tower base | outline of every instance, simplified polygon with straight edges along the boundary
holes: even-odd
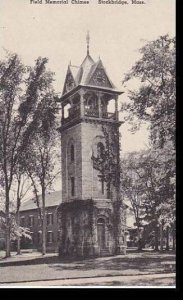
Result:
[[[59,256],[64,257],[80,257],[84,258],[88,257],[105,256],[120,254],[125,254],[125,248],[124,239],[120,236],[116,236],[116,216],[114,212],[114,208],[110,199],[89,199],[87,200],[78,200],[62,203],[58,209],[58,214],[60,234],[59,245]]]

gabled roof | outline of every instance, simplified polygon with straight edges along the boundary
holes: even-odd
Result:
[[[81,84],[86,85],[88,82],[87,77],[88,79],[89,74],[90,74],[92,69],[95,64],[95,63],[91,57],[90,55],[87,55],[82,63],[80,67],[82,71],[82,75],[80,79],[79,84]]]
[[[57,191],[53,192],[46,194],[45,205],[46,207],[50,207],[57,206],[61,203],[62,192],[60,191]],[[36,199],[32,198],[22,203],[20,210],[21,211],[25,211],[30,210],[37,209],[37,204],[36,206],[35,200]],[[41,197],[41,195],[38,196]]]
[[[73,77],[76,84],[78,83],[76,79],[78,72],[80,68],[77,66],[70,65],[69,68],[71,72]]]
[[[67,93],[67,85],[68,81],[71,81],[73,83],[73,87],[77,86],[76,85],[75,78],[75,74],[78,72],[72,68],[71,67],[69,64],[67,71],[66,77],[63,90],[63,94]],[[67,78],[70,77],[70,79]],[[77,68],[76,66],[75,68]]]
[[[115,89],[115,86],[114,85],[107,74],[106,69],[104,67],[102,62],[100,58],[99,58],[98,62],[95,63],[92,67],[90,71],[90,73],[87,79],[87,84],[91,85],[89,84],[91,84],[91,80],[95,73],[98,69],[103,69],[104,73],[106,76],[106,78],[108,82],[108,87],[113,88],[111,89]]]
[[[87,55],[80,66],[75,66],[69,65],[68,68],[63,91],[63,95],[67,94],[66,86],[68,73],[71,73],[75,84],[77,86],[81,85],[82,86],[95,86],[100,87],[105,89],[116,90],[115,86],[109,78],[101,60],[100,58],[96,63],[88,53]],[[92,83],[92,77],[94,76],[97,69],[102,69],[104,74],[106,78],[107,86],[103,85],[100,86]],[[74,88],[76,86],[73,86],[73,90]]]

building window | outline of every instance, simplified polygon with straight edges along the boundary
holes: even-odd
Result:
[[[70,153],[71,161],[73,162],[75,159],[75,155],[74,151],[75,153],[74,149],[74,145],[72,144],[70,149]]]
[[[53,225],[53,213],[48,213],[47,216],[47,225]]]
[[[105,179],[101,178],[101,191],[104,196],[104,180]]]
[[[71,177],[71,196],[75,196],[75,177]]]
[[[35,216],[31,215],[29,217],[29,226],[32,227],[34,226],[34,217]]]
[[[100,184],[101,192],[103,196],[105,192],[105,183],[104,178],[105,180],[104,174],[103,172],[103,174],[99,174],[98,176]]]
[[[25,226],[25,217],[21,217],[20,222],[20,226],[23,227]]]
[[[52,231],[48,231],[47,234],[47,243],[51,244],[53,241],[53,232]]]

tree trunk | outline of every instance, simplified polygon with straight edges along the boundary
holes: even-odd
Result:
[[[169,227],[167,227],[166,232],[166,250],[169,251]]]
[[[158,227],[159,226],[155,225],[155,251],[159,251],[159,243],[158,239],[159,231],[158,233],[159,229],[158,231]]]
[[[46,188],[42,187],[42,255],[45,255],[46,253],[46,217],[45,202],[45,189]]]
[[[11,256],[10,247],[10,220],[9,215],[6,215],[6,229],[5,233],[6,235],[5,239],[6,243],[6,257],[10,257]]]
[[[6,245],[6,257],[10,257],[11,256],[10,247],[10,221],[9,204],[9,190],[7,180],[6,181],[6,198],[5,209],[6,219],[5,217],[6,227],[5,233],[6,235],[5,239]]]
[[[142,242],[141,235],[139,227],[137,227],[137,231],[138,243],[138,251],[141,251],[142,249]]]
[[[21,248],[20,243],[21,239],[20,236],[18,236],[17,241],[17,255],[20,255],[21,253]],[[19,228],[20,224],[20,213],[18,209],[17,214],[17,225]]]
[[[160,226],[160,251],[163,252],[163,220]]]

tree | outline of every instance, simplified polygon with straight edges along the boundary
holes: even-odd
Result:
[[[166,249],[169,250],[169,234],[170,230],[172,231],[173,239],[175,239],[175,234],[174,230],[175,226],[176,206],[175,196],[176,194],[176,186],[175,177],[176,169],[174,153],[171,148],[168,148],[168,144],[162,148],[164,149],[153,149],[152,151],[155,158],[156,156],[158,161],[159,159],[160,169],[158,170],[159,186],[159,197],[161,197],[161,200],[157,208],[157,212],[159,217],[158,221],[160,225],[161,235],[160,239],[161,243],[160,249],[163,250],[164,231],[166,231]]]
[[[58,126],[56,120],[55,113],[57,110],[57,103],[54,97],[54,93],[49,84],[45,90],[45,95],[35,113],[40,117],[37,121],[36,128],[34,133],[33,142],[30,146],[28,152],[27,150],[25,154],[26,164],[26,169],[27,173],[31,180],[35,199],[34,199],[37,205],[40,218],[42,226],[42,254],[45,255],[46,251],[46,216],[45,197],[47,189],[49,189],[57,176],[61,172],[60,167],[60,146],[58,149],[59,141],[59,134],[57,130]],[[42,197],[38,196],[40,191],[41,196]],[[57,167],[59,164],[59,168]]]
[[[148,150],[129,154],[126,159],[122,161],[122,170],[123,174],[122,178],[122,192],[131,202],[136,220],[137,232],[139,236],[138,240],[142,240],[142,235],[140,238],[140,228],[144,227],[144,234],[147,229],[155,247],[155,251],[159,249],[159,230],[161,233],[161,244],[163,239],[163,230],[167,227],[172,227],[175,220],[175,194],[173,178],[170,174],[167,159],[168,153],[154,151],[152,148]],[[147,240],[143,241],[147,243]],[[142,246],[142,243],[139,248]]]
[[[15,212],[16,220],[16,229],[17,235],[15,235],[17,242],[17,254],[21,254],[21,246],[20,248],[21,237],[24,236],[24,232],[27,233],[27,229],[23,227],[21,227],[20,220],[20,209],[22,201],[30,189],[31,187],[30,183],[28,179],[29,179],[25,172],[25,168],[26,167],[22,168],[19,163],[15,171],[15,176],[16,184],[15,188],[16,192],[16,197],[15,195],[16,201],[15,200],[16,206]],[[31,237],[32,236],[28,237],[31,238]]]
[[[14,243],[21,238],[24,237],[31,240],[31,233],[29,229],[21,226],[17,224],[17,220],[16,215],[15,213],[11,213],[10,216],[10,241]],[[0,220],[0,225],[2,230],[6,230],[6,224],[5,215],[3,218],[1,215]],[[18,254],[20,254],[19,252]]]
[[[127,120],[131,121],[137,129],[143,120],[149,122],[150,136],[153,146],[163,148],[166,142],[174,148],[175,146],[175,96],[176,91],[175,86],[176,83],[175,78],[175,38],[170,38],[167,34],[154,41],[148,43],[139,50],[142,56],[140,60],[135,63],[130,72],[125,75],[123,82],[124,83],[135,79],[138,83],[139,88],[136,90],[129,90],[129,103],[124,104],[122,108],[127,110],[129,114],[128,115]]]
[[[0,146],[0,165],[1,185],[4,190],[5,196],[6,231],[6,257],[10,256],[10,212],[11,190],[16,168],[20,161],[23,154],[29,147],[30,138],[33,139],[34,131],[36,128],[36,121],[39,117],[34,114],[36,108],[38,104],[39,100],[43,98],[43,93],[45,86],[51,79],[51,72],[45,72],[45,64],[47,63],[47,59],[43,58],[38,58],[33,68],[24,66],[16,54],[8,54],[7,58],[3,61],[0,61],[0,130],[1,134],[0,137],[1,141]]]
[[[121,168],[122,172],[121,177],[121,190],[123,197],[130,201],[132,207],[135,220],[135,225],[137,229],[137,238],[138,250],[141,250],[143,246],[142,237],[143,222],[144,212],[143,201],[145,196],[146,196],[145,192],[144,183],[144,178],[141,178],[140,173],[139,175],[140,169],[139,171],[140,163],[140,153],[136,152],[131,152],[133,153],[129,153],[126,157],[122,159],[121,164]]]
[[[23,76],[25,69],[16,55],[13,55],[8,57],[5,61],[0,61],[0,104],[1,116],[0,120],[1,138],[0,160],[1,174],[1,185],[3,186],[5,193],[5,202],[6,224],[6,257],[10,256],[10,210],[9,212],[10,204],[10,192],[13,179],[14,171],[14,167],[16,164],[16,159],[17,155],[16,151],[22,125],[17,128],[15,119],[16,115],[15,110],[15,106],[17,103],[17,97],[20,97],[20,86],[23,81]]]
[[[149,161],[146,161],[149,171],[155,172],[155,177],[151,179],[151,189],[155,191],[157,186],[160,193],[155,193],[157,198],[155,203],[159,202],[156,213],[158,213],[159,223],[161,223],[161,227],[167,225],[168,216],[175,213],[175,104],[175,95],[176,91],[175,86],[175,38],[171,38],[167,35],[160,37],[156,40],[148,43],[140,49],[141,57],[134,65],[130,71],[124,77],[123,83],[135,81],[137,88],[129,91],[128,95],[129,97],[128,101],[122,105],[122,110],[126,110],[127,114],[126,120],[132,124],[132,131],[138,130],[143,122],[148,122],[149,126],[149,133],[151,153]],[[149,162],[155,165],[150,168]],[[159,181],[157,185],[154,181]],[[156,247],[157,249],[157,240]]]

